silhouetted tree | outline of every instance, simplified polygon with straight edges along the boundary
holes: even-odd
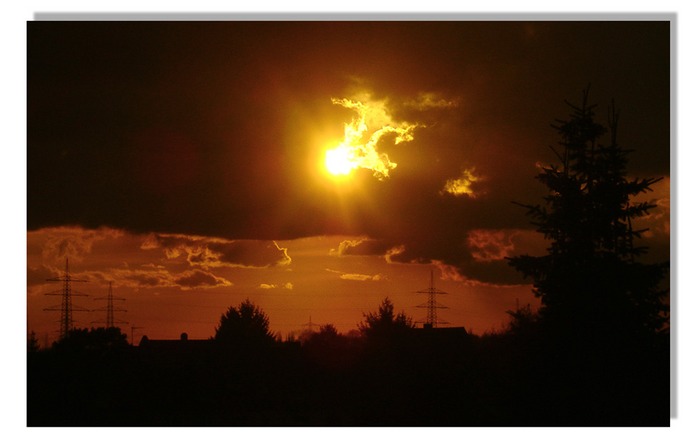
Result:
[[[299,342],[299,339],[295,333],[296,332],[288,332],[285,336],[284,342],[288,343],[292,343]]]
[[[331,347],[339,341],[342,337],[338,332],[335,326],[331,324],[326,324],[321,326],[318,332],[312,332],[305,338],[304,345],[306,347],[314,347],[327,348]]]
[[[237,307],[229,307],[227,311],[222,315],[218,326],[216,327],[214,339],[218,342],[223,344],[247,346],[265,346],[270,345],[275,342],[275,336],[269,329],[269,318],[262,310],[248,299],[246,299]]]
[[[522,334],[532,331],[536,326],[539,318],[537,313],[532,310],[529,303],[525,306],[512,311],[507,309],[506,313],[511,317],[505,332],[507,333]]]
[[[646,250],[634,243],[644,230],[635,230],[631,224],[634,219],[647,214],[655,206],[647,202],[633,202],[631,198],[648,191],[661,178],[628,179],[626,167],[630,150],[622,149],[617,141],[618,113],[613,104],[609,112],[607,127],[595,122],[594,105],[588,105],[588,87],[584,92],[581,106],[568,105],[574,110],[567,120],[557,120],[552,126],[560,135],[560,149],[553,149],[561,164],[544,167],[537,178],[550,191],[544,198],[544,204],[524,205],[537,228],[551,243],[545,256],[537,257],[526,255],[510,258],[508,263],[534,281],[534,293],[542,302],[541,314],[546,322],[555,322],[563,329],[577,335],[599,334],[636,335],[657,331],[667,322],[667,305],[664,301],[665,292],[658,290],[669,264],[643,264],[638,259]],[[606,133],[611,137],[605,145],[599,141]]]
[[[386,297],[380,305],[377,312],[363,313],[365,320],[357,325],[362,335],[369,339],[380,338],[387,338],[404,335],[406,332],[414,327],[414,321],[403,312],[394,314],[394,304]]]
[[[320,327],[318,335],[320,336],[333,337],[337,337],[339,334],[336,328],[333,324],[325,324]]]
[[[27,351],[31,353],[39,350],[39,345],[38,341],[36,337],[36,333],[32,330],[30,333],[28,340],[27,347]]]

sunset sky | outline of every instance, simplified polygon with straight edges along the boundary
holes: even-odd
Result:
[[[569,114],[565,100],[577,104],[587,84],[603,124],[612,98],[621,112],[618,142],[630,150],[629,177],[664,177],[644,199],[659,206],[636,226],[650,228],[642,241],[651,248],[646,260],[669,260],[671,64],[669,21],[566,21],[306,22],[27,22],[27,325],[41,341],[57,339],[58,312],[43,310],[59,304],[60,283],[46,281],[63,273],[66,257],[76,279],[74,289],[90,297],[74,297],[74,305],[93,310],[103,309],[110,280],[115,294],[121,330],[138,338],[210,337],[225,308],[249,298],[269,315],[273,332],[301,332],[304,323],[333,324],[343,333],[351,330],[387,296],[418,323],[426,316],[423,305],[432,270],[436,287],[448,293],[437,300],[450,308],[438,312],[445,326],[462,326],[477,333],[501,328],[516,305],[536,304],[529,284],[503,258],[520,254],[543,254],[547,245],[515,202],[538,203],[547,190],[534,179],[540,165],[553,164],[557,136],[550,123]],[[79,328],[101,325],[105,311],[73,313]]]

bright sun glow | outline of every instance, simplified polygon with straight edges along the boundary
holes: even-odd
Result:
[[[330,174],[335,176],[348,175],[356,166],[352,160],[350,150],[346,147],[340,146],[334,149],[326,151],[326,155],[325,164],[327,169]]]
[[[353,170],[360,168],[371,170],[377,179],[381,180],[389,176],[390,170],[396,168],[397,164],[391,161],[386,153],[377,152],[380,140],[392,140],[395,145],[413,140],[413,130],[419,125],[403,122],[395,123],[388,113],[384,101],[365,100],[364,102],[347,99],[332,99],[332,103],[355,111],[357,115],[351,122],[345,124],[344,140],[336,147],[325,152],[325,166],[328,173],[337,177],[349,175]]]

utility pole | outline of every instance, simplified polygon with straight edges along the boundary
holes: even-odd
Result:
[[[128,324],[128,322],[120,320],[115,321],[114,316],[114,311],[126,312],[127,310],[119,308],[115,309],[113,300],[127,301],[123,298],[115,298],[113,294],[112,285],[112,281],[110,281],[109,284],[108,296],[105,298],[95,298],[95,300],[107,300],[107,307],[95,310],[96,311],[107,311],[106,324],[106,328],[113,328],[115,323]],[[94,321],[93,323],[102,322],[100,321]]]
[[[418,293],[428,294],[428,300],[427,302],[417,306],[417,308],[427,308],[427,316],[424,324],[424,328],[433,328],[437,327],[437,324],[444,324],[448,322],[439,321],[437,315],[437,309],[445,309],[449,307],[437,303],[436,299],[436,295],[441,294],[448,294],[445,292],[434,287],[434,279],[433,272],[431,269],[430,280],[430,285],[427,289],[415,292]]]
[[[72,296],[87,296],[89,295],[73,291],[72,286],[72,282],[87,282],[86,280],[76,279],[71,276],[69,269],[68,257],[65,261],[65,271],[63,276],[47,279],[47,281],[59,282],[63,282],[63,289],[45,294],[48,295],[62,296],[61,304],[56,306],[50,307],[43,310],[46,311],[61,311],[60,320],[60,339],[64,339],[73,328],[73,311],[91,311],[78,306],[73,307],[72,300]]]

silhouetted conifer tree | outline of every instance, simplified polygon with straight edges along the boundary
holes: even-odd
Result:
[[[378,311],[364,314],[365,321],[358,325],[360,332],[366,337],[370,339],[377,337],[389,337],[403,334],[414,326],[412,319],[406,315],[403,311],[396,314],[394,312],[394,304],[386,297],[380,305]]]
[[[269,319],[262,309],[255,305],[250,300],[246,299],[237,307],[229,307],[227,311],[222,315],[218,326],[216,327],[214,339],[218,342],[224,344],[246,346],[262,346],[269,345],[275,342],[275,335],[269,331]]]
[[[594,106],[589,104],[587,87],[580,107],[567,103],[573,111],[567,120],[556,120],[553,125],[560,137],[560,149],[553,149],[561,163],[544,167],[536,178],[549,189],[543,204],[523,205],[539,231],[551,242],[547,255],[539,257],[524,255],[508,259],[510,264],[534,281],[534,294],[541,299],[543,320],[556,324],[562,333],[566,331],[584,337],[590,334],[614,335],[621,337],[658,331],[667,321],[666,293],[658,289],[669,264],[643,264],[638,259],[646,250],[634,243],[644,230],[633,229],[633,219],[647,214],[655,206],[647,202],[634,202],[632,198],[648,191],[661,178],[629,179],[626,172],[629,150],[623,149],[617,142],[618,113],[612,104],[606,128],[595,121]],[[601,139],[605,134],[609,134],[609,142],[602,144]]]

